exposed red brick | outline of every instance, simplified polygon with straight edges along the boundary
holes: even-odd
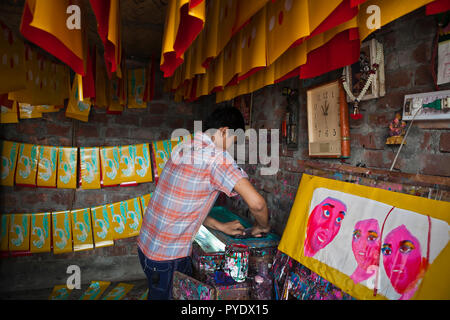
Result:
[[[167,104],[161,103],[151,103],[148,107],[152,115],[153,114],[164,114],[168,113],[169,107]]]
[[[450,176],[450,155],[428,154],[423,154],[420,156],[421,162],[420,160],[421,173],[427,175],[446,176],[446,177]]]
[[[397,71],[391,72],[392,73],[386,75],[386,87],[391,89],[408,87],[410,85],[412,77],[413,77],[413,71],[404,69],[402,69]]]
[[[148,115],[142,118],[141,121],[141,127],[160,127],[163,122],[164,122],[165,118],[166,117],[160,116],[156,116],[149,114]]]
[[[445,132],[447,133],[441,133],[440,137],[440,141],[439,148],[441,152],[450,153],[450,132]]]
[[[415,72],[414,85],[418,86],[423,85],[432,85],[434,80],[433,79],[431,71],[429,64],[425,64],[417,68]]]
[[[72,126],[70,125],[62,125],[54,123],[47,123],[45,127],[47,128],[47,134],[52,135],[57,135],[64,136],[71,135],[72,130]]]
[[[99,131],[98,126],[93,125],[89,124],[80,123],[78,129],[77,127],[76,133],[77,137],[94,138],[98,138],[99,136]]]

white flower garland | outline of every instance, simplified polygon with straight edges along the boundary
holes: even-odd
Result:
[[[378,46],[377,50],[377,54],[375,62],[372,67],[374,68],[369,71],[371,73],[368,79],[367,80],[365,85],[358,96],[359,97],[355,97],[349,87],[344,74],[343,74],[342,78],[343,86],[347,94],[350,98],[353,101],[357,104],[359,103],[366,93],[370,86],[373,82],[375,78],[376,74],[376,72],[378,69],[381,62],[382,56],[382,46]]]

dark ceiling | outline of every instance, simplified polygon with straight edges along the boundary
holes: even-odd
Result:
[[[122,42],[126,58],[129,59],[143,62],[149,59],[152,55],[158,59],[161,54],[161,48],[167,4],[168,0],[120,0],[121,10],[121,18],[123,30],[123,37]],[[13,30],[16,34],[20,34],[19,28],[24,4],[25,0],[0,0],[0,21],[2,21]],[[87,9],[88,23],[88,32],[90,45],[94,43],[103,51],[103,46],[97,32],[97,24],[96,19],[88,0],[81,0],[83,6]]]

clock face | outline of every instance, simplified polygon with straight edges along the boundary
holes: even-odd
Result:
[[[309,145],[310,156],[340,156],[341,152],[341,136],[339,107],[339,84],[337,81],[307,91],[308,121]]]

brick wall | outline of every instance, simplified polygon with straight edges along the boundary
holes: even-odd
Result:
[[[436,24],[433,16],[425,16],[425,9],[419,9],[385,26],[372,35],[384,45],[386,89],[386,95],[381,98],[362,102],[360,106],[364,117],[360,120],[350,120],[351,146],[351,157],[344,161],[336,159],[311,159],[308,155],[308,142],[306,108],[306,88],[337,79],[343,72],[339,70],[305,81],[290,79],[278,84],[262,88],[253,94],[253,103],[252,124],[254,128],[279,129],[286,105],[286,100],[282,93],[282,87],[299,88],[300,111],[299,134],[299,148],[293,151],[280,150],[280,169],[276,176],[260,176],[261,165],[243,165],[250,179],[267,200],[274,230],[281,234],[287,221],[301,177],[304,172],[342,180],[347,180],[368,185],[389,188],[389,179],[396,180],[394,189],[422,196],[428,196],[430,188],[439,187],[439,197],[443,200],[450,200],[448,179],[444,179],[447,185],[439,185],[438,177],[450,177],[450,122],[442,123],[442,129],[434,129],[430,122],[415,122],[409,133],[406,146],[404,145],[391,176],[387,171],[390,167],[399,147],[385,145],[389,122],[394,118],[395,112],[402,108],[404,95],[409,94],[435,91],[431,71],[431,59],[433,42],[436,34]],[[233,199],[223,199],[224,203],[233,210],[243,215],[248,215],[247,208],[240,197]],[[358,165],[374,171],[384,172],[373,179],[367,179],[365,174],[358,175]],[[420,179],[413,179],[416,174],[437,176],[428,178],[428,184],[423,184]],[[347,168],[341,173],[338,169],[342,164]],[[440,89],[450,89],[449,84]],[[392,176],[398,173],[399,178]]]
[[[157,73],[156,80],[155,97],[146,110],[125,109],[122,115],[107,115],[104,109],[92,108],[88,124],[65,117],[64,111],[45,114],[43,118],[22,120],[17,124],[1,125],[1,139],[41,145],[88,147],[93,146],[113,146],[135,144],[170,138],[172,130],[180,127],[193,130],[193,121],[202,103],[189,104],[173,102],[173,97],[163,92],[162,74]],[[31,256],[0,258],[0,292],[42,288],[49,288],[57,284],[64,284],[68,276],[66,272],[67,266],[74,264],[79,265],[81,269],[82,283],[88,283],[92,280],[118,281],[139,279],[145,277],[138,262],[135,237],[116,241],[114,246],[81,252],[56,255],[49,253],[35,254]],[[155,188],[155,183],[144,183],[137,186],[123,187],[112,187],[95,190],[85,190],[55,189],[20,187],[0,187],[0,213],[32,213],[74,209],[90,207],[126,200],[152,192]]]

